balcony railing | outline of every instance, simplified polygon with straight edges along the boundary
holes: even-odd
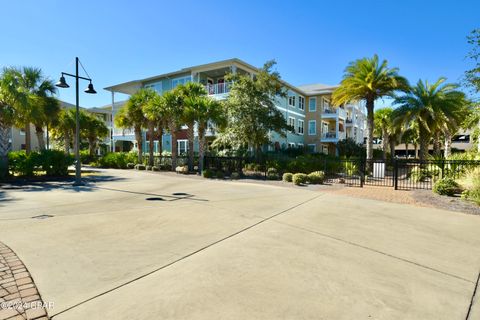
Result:
[[[327,116],[330,115],[337,115],[342,118],[346,118],[347,115],[346,110],[345,110],[342,108],[324,108],[323,110],[323,114]]]
[[[339,131],[338,133],[336,132],[323,132],[321,138],[323,140],[342,140],[346,138],[346,133],[343,131]]]
[[[229,82],[224,82],[226,83],[208,84],[205,87],[208,93],[208,95],[215,95],[228,93],[230,90],[231,84],[233,83]]]

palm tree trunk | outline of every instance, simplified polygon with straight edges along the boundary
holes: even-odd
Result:
[[[420,153],[419,156],[420,161],[423,161],[427,159],[428,155],[428,151],[429,147],[430,137],[427,131],[423,126],[421,123],[419,126]]]
[[[31,153],[31,136],[30,123],[26,123],[25,128],[25,151],[27,155]]]
[[[160,124],[157,129],[158,135],[158,149],[160,156],[162,156],[163,148],[163,134],[164,130],[162,126]]]
[[[204,126],[199,124],[198,130],[199,146],[199,172],[201,175],[203,171],[204,161],[204,157],[206,141],[205,136],[205,130]]]
[[[137,151],[138,157],[137,159],[139,164],[141,164],[143,163],[142,159],[143,153],[142,146],[143,148],[143,140],[141,128],[141,127],[136,126],[134,130],[135,132],[135,136],[137,143]]]
[[[11,127],[4,124],[0,118],[0,180],[4,179],[9,175],[8,164],[8,153],[10,150],[10,145],[9,141],[11,129]]]
[[[193,171],[194,163],[194,123],[190,123],[189,122],[187,131],[188,147],[188,165],[189,171]]]
[[[172,167],[172,171],[175,171],[176,167],[177,159],[178,148],[177,141],[177,133],[176,126],[172,124],[171,124],[169,129],[171,136],[171,151]]]
[[[366,101],[367,117],[367,131],[368,129],[367,140],[366,152],[367,162],[366,167],[367,171],[371,171],[373,166],[373,164],[371,160],[373,159],[373,144],[374,122],[374,99],[369,97]]]
[[[446,130],[445,133],[444,154],[444,158],[447,159],[451,154],[451,153],[452,136],[449,130]]]
[[[70,136],[66,133],[65,133],[64,137],[64,141],[65,147],[64,145],[65,154],[67,154],[67,156],[70,152],[70,142],[71,144]]]
[[[392,164],[395,158],[395,150],[396,144],[394,139],[390,139],[389,143],[390,149],[390,157],[392,162]]]
[[[440,135],[440,131],[439,131],[434,134],[433,145],[433,153],[435,157],[440,157],[441,155],[441,150]]]
[[[383,128],[382,131],[382,155],[384,162],[386,159],[387,150],[389,143],[388,135],[386,129],[387,128]]]
[[[45,150],[45,146],[44,133],[43,128],[40,126],[35,126],[35,131],[39,147],[40,150]]]
[[[149,122],[148,126],[149,140],[149,161],[148,159],[149,166],[153,166],[154,164],[154,124],[153,122]]]
[[[95,147],[96,137],[93,137],[88,139],[89,145],[89,154],[91,157],[95,156]]]

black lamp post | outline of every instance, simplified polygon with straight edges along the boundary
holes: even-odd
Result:
[[[89,86],[83,91],[90,94],[95,94],[97,93],[94,89],[92,82],[92,79],[84,77],[79,76],[79,59],[80,58],[76,57],[76,71],[75,75],[63,72],[62,73],[58,83],[56,83],[56,86],[62,88],[69,88],[70,86],[66,83],[65,79],[65,75],[75,78],[76,82],[76,117],[75,144],[74,149],[75,147],[76,170],[74,186],[82,185],[81,176],[81,170],[80,151],[79,153],[80,145],[80,132],[79,109],[79,79],[83,79],[89,81]]]

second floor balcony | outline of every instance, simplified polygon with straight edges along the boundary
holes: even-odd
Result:
[[[330,108],[324,108],[322,113],[322,117],[325,118],[339,118],[346,119],[347,115],[347,113],[345,109],[338,107],[340,108],[334,108],[328,107]]]
[[[229,93],[231,88],[232,82],[222,82],[224,83],[210,84],[205,85],[205,88],[209,96],[210,95],[225,95]]]
[[[322,132],[321,137],[321,142],[337,142],[340,140],[344,140],[346,137],[346,133],[343,131],[334,132],[336,131],[330,131],[328,132]]]

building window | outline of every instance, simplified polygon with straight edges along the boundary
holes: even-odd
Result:
[[[310,112],[314,112],[316,111],[316,107],[317,99],[314,97],[313,97],[309,99],[309,110]]]
[[[299,96],[299,109],[304,110],[305,104],[305,98],[301,96]]]
[[[295,143],[288,143],[288,148],[295,148]]]
[[[298,123],[298,131],[297,129],[298,134],[304,134],[304,120],[300,120],[299,118]]]
[[[291,117],[289,117],[288,122],[289,126],[291,126],[293,131],[295,131],[295,118]]]
[[[185,154],[187,153],[188,145],[188,140],[179,140],[177,141],[178,147],[178,154],[180,155]]]
[[[314,144],[308,144],[308,146],[307,146],[309,151],[313,153],[317,152],[316,151],[316,145]]]
[[[323,104],[324,110],[330,110],[330,102],[328,100],[324,99],[323,100]]]
[[[289,105],[294,107],[295,105],[295,96],[289,96],[288,101]]]
[[[186,84],[186,83],[191,81],[191,76],[187,76],[185,77],[181,77],[173,79],[172,80],[172,89],[176,87],[181,84]]]
[[[316,135],[316,120],[309,120],[308,125],[308,134],[311,135]]]

